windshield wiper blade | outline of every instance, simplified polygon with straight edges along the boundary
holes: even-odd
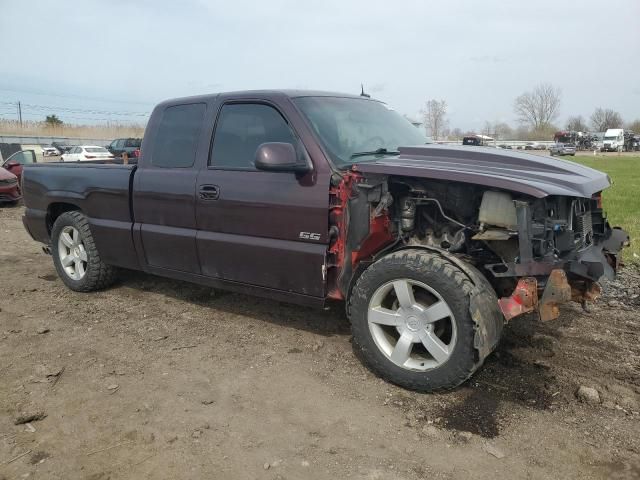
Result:
[[[378,150],[372,151],[359,152],[353,153],[350,157],[351,159],[363,156],[380,155],[397,155],[401,152],[398,151],[388,150],[385,148],[379,148]]]

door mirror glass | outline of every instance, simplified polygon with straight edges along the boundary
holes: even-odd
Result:
[[[277,142],[270,142],[259,145],[255,157],[255,166],[258,170],[273,171],[283,171],[303,173],[309,171],[310,167],[307,163],[300,160],[293,145],[289,143]]]

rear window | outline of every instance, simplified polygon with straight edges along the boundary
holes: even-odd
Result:
[[[108,152],[105,148],[101,147],[89,147],[84,149],[87,150],[85,151],[92,153],[108,153]]]
[[[152,156],[151,163],[155,166],[169,168],[187,168],[193,166],[204,115],[206,107],[204,103],[180,105],[167,107],[164,111],[152,145]]]
[[[141,143],[141,139],[136,139],[130,138],[132,139],[127,139],[126,138],[124,147],[131,147],[140,148]]]

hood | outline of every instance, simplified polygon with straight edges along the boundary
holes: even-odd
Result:
[[[599,171],[570,162],[551,157],[515,152],[488,147],[450,146],[444,145],[421,145],[412,147],[400,147],[398,156],[384,158],[376,161],[357,164],[354,168],[360,172],[446,180],[497,188],[529,195],[539,198],[551,195],[582,197],[589,197],[611,185],[607,175]]]

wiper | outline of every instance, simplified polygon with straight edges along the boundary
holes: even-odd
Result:
[[[353,159],[358,157],[376,155],[397,155],[401,152],[398,151],[388,150],[385,148],[379,148],[378,150],[372,151],[357,152],[352,154],[349,159]]]

